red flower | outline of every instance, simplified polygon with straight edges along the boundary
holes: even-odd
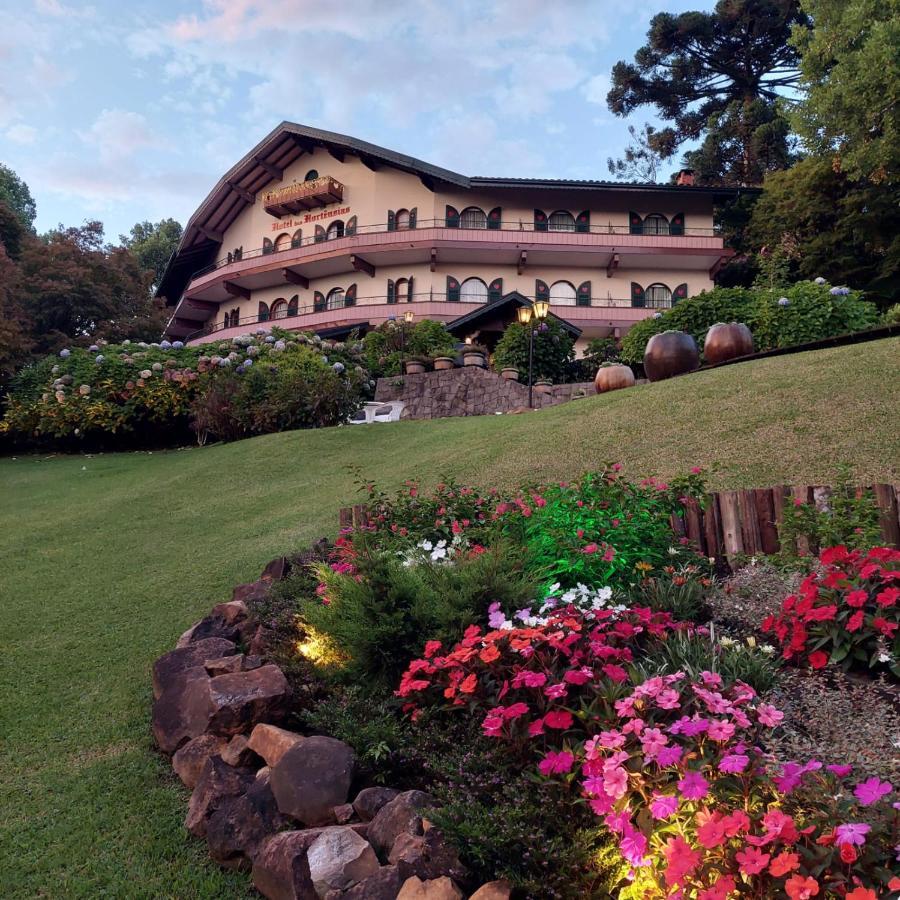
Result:
[[[442,645],[440,641],[433,640],[426,642],[425,646],[424,655],[425,659],[430,659],[440,650]]]
[[[814,669],[821,669],[828,663],[828,655],[818,649],[809,655],[809,664]]]
[[[464,693],[473,693],[477,687],[477,679],[475,674],[470,674],[462,681],[459,687],[459,690]]]
[[[798,875],[794,875],[786,882],[785,887],[786,892],[792,900],[806,900],[819,894],[819,886],[815,879]]]
[[[843,862],[848,865],[856,861],[858,857],[858,853],[852,844],[846,843],[842,843],[840,846],[840,857]]]
[[[860,610],[855,613],[848,619],[846,627],[847,631],[852,632],[858,631],[862,626],[864,622],[864,613]]]
[[[866,591],[860,589],[849,592],[845,599],[847,605],[857,609],[864,606],[868,599],[868,595]]]
[[[900,626],[896,623],[892,623],[881,617],[874,617],[872,624],[875,629],[888,638],[892,638],[894,634]]]
[[[554,710],[546,714],[543,719],[544,724],[549,728],[560,730],[565,730],[572,726],[574,720],[572,714],[565,710]]]

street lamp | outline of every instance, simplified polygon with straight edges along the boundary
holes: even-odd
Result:
[[[535,324],[544,320],[549,312],[550,304],[546,301],[536,300],[529,306],[518,307],[517,314],[519,323],[525,326],[529,326],[529,355],[528,376],[529,398],[529,408],[533,408],[533,359]]]
[[[401,370],[400,375],[404,374],[405,345],[406,339],[406,326],[411,325],[414,318],[414,314],[411,310],[407,310],[403,315],[403,319],[400,324],[401,340],[401,351],[400,366]]]

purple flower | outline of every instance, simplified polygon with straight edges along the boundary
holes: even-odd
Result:
[[[864,823],[846,823],[836,827],[835,832],[838,844],[844,843],[862,846],[865,842],[865,836],[871,829],[871,825]]]
[[[177,341],[172,342],[172,347],[175,349],[181,349],[184,347],[184,343],[179,340],[175,340]]]
[[[781,297],[778,301],[778,305],[784,308],[790,306],[790,302],[789,298],[785,297]]]
[[[718,767],[721,772],[728,773],[738,773],[743,771],[749,763],[749,757],[744,754],[739,754],[735,753],[724,756],[720,762]]]
[[[886,782],[882,782],[876,777],[871,777],[865,781],[858,783],[854,789],[854,794],[863,806],[870,806],[877,802],[884,796],[891,793],[893,789],[892,783]]]
[[[655,755],[655,761],[660,768],[671,765],[675,765],[680,762],[683,753],[683,749],[675,744],[661,748]]]
[[[826,767],[828,771],[840,778],[846,777],[851,772],[853,767],[850,765],[837,765],[833,764]]]
[[[664,819],[669,817],[677,810],[679,802],[677,797],[658,794],[654,794],[650,804],[651,815],[656,819]]]
[[[701,799],[707,795],[708,791],[708,783],[704,777],[698,772],[694,771],[687,771],[683,778],[678,781],[677,786],[686,799]]]

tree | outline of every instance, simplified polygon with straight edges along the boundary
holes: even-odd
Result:
[[[607,162],[610,173],[619,180],[649,183],[656,182],[663,155],[653,146],[653,140],[657,130],[646,122],[639,133],[633,124],[627,127],[632,141],[625,149],[623,157],[619,159],[608,158]]]
[[[796,28],[791,42],[802,55],[801,74],[806,96],[793,110],[791,122],[813,152],[834,157],[837,165],[853,179],[867,179],[878,184],[895,183],[900,177],[900,54],[900,3],[896,0],[802,0],[803,9],[814,21],[814,29]]]
[[[606,100],[612,112],[623,117],[645,104],[657,107],[660,117],[674,124],[653,133],[649,145],[664,158],[670,158],[685,142],[703,139],[699,148],[685,153],[685,164],[694,169],[700,183],[759,184],[766,172],[788,166],[791,160],[787,123],[779,110],[779,98],[798,81],[799,54],[789,40],[792,28],[809,27],[806,15],[800,11],[797,0],[719,0],[713,12],[660,13],[652,19],[645,45],[636,52],[634,63],[618,62],[612,72],[612,87]]]
[[[764,189],[753,210],[749,230],[751,243],[787,261],[791,277],[806,278],[824,277],[833,284],[846,285],[863,290],[882,305],[900,300],[900,213],[896,193],[865,180],[854,180],[825,157],[811,157],[798,163],[788,171],[773,173],[766,177]]]
[[[574,354],[574,339],[557,318],[550,317],[535,325],[533,352],[533,379],[548,379],[556,383],[563,383],[566,379]],[[515,367],[527,380],[529,352],[529,334],[532,324],[525,325],[513,320],[506,328],[495,349],[493,363],[495,368]]]
[[[133,226],[129,235],[120,235],[120,244],[134,254],[143,268],[154,272],[150,290],[155,290],[161,280],[168,262],[177,247],[183,232],[182,225],[171,217],[156,223],[146,221],[137,223]]]
[[[36,217],[36,205],[27,184],[11,169],[0,162],[0,200],[8,206],[15,214],[24,228],[33,232],[33,224]]]
[[[7,383],[16,370],[28,360],[33,344],[31,334],[32,326],[24,312],[16,301],[17,288],[20,282],[20,273],[17,265],[7,254],[4,247],[0,244],[0,399],[3,394]]]

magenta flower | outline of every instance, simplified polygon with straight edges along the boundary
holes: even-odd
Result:
[[[687,771],[683,778],[678,781],[677,786],[686,799],[701,799],[707,795],[708,791],[708,783],[704,777],[698,772],[694,771]]]
[[[853,767],[850,765],[827,765],[827,770],[840,778],[845,777],[851,773]]]
[[[846,823],[836,827],[835,832],[838,844],[844,843],[862,846],[865,842],[865,836],[871,829],[871,825],[864,823]]]
[[[735,753],[724,756],[720,762],[718,767],[721,772],[728,773],[738,773],[743,771],[749,763],[749,759],[748,755]]]
[[[871,777],[865,781],[858,783],[854,789],[854,794],[863,806],[870,806],[877,802],[883,797],[891,793],[893,789],[893,785],[888,782],[882,782],[876,777]]]
[[[649,864],[649,860],[645,858],[644,854],[647,848],[647,839],[641,832],[629,824],[625,830],[619,844],[620,851],[623,857],[634,866],[641,866]]]
[[[669,796],[658,794],[654,794],[650,804],[651,815],[656,819],[665,819],[672,815],[677,809],[679,802],[676,796]]]
[[[574,762],[574,758],[573,754],[567,751],[561,751],[559,752],[549,751],[539,765],[539,770],[542,775],[547,776],[554,774],[564,774],[570,771]]]
[[[644,753],[649,756],[653,757],[668,743],[668,739],[659,728],[646,728],[641,735],[641,740]]]
[[[762,703],[757,709],[757,716],[760,723],[770,727],[776,727],[784,719],[784,714],[779,710],[770,704]]]
[[[735,726],[730,722],[726,720],[717,720],[710,721],[707,731],[708,736],[713,740],[720,742],[728,741],[735,734]]]
[[[663,709],[674,709],[680,706],[679,696],[678,692],[670,688],[668,688],[661,691],[656,698],[657,706]]]
[[[603,779],[603,785],[605,793],[616,799],[621,798],[627,792],[628,778],[627,772],[622,768],[614,768],[604,772]]]
[[[599,742],[603,747],[613,749],[620,747],[625,743],[625,737],[617,731],[604,731],[600,733]]]
[[[659,767],[674,765],[680,762],[683,754],[683,749],[676,745],[669,745],[659,750],[655,755],[654,760]]]

